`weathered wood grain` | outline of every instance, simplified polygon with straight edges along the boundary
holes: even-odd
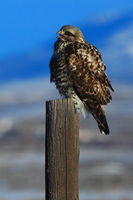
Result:
[[[45,177],[46,191],[45,200],[79,200],[78,193],[78,181],[79,147],[79,115],[75,111],[73,103],[71,99],[60,99],[46,102],[46,150],[45,154],[46,158],[45,169]]]

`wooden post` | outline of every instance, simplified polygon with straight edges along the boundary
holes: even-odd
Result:
[[[46,102],[46,143],[45,162],[46,160],[45,167],[45,174],[46,196],[45,200],[79,200],[78,193],[78,174],[79,152],[79,115],[75,112],[73,103],[71,99],[60,99]]]

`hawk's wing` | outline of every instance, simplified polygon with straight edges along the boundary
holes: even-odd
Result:
[[[97,49],[93,46],[89,44],[75,42],[70,44],[64,49],[64,54],[66,59],[68,70],[69,76],[72,84],[77,94],[80,98],[82,100],[85,102],[89,103],[105,105],[106,104],[112,99],[110,93],[109,88],[113,90],[113,89],[105,73],[105,69],[106,69],[105,65],[104,65],[100,54]]]

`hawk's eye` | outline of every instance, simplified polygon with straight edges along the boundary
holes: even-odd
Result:
[[[70,33],[72,32],[66,31],[65,34],[69,36],[74,36],[74,34]]]

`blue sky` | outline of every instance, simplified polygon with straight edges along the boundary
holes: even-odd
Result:
[[[69,0],[65,1],[59,0],[52,1],[52,0],[47,1],[43,0],[1,0],[0,5],[0,47],[0,59],[17,54],[30,51],[40,45],[44,41],[48,41],[50,38],[55,36],[55,32],[64,24],[71,24],[76,25],[83,22],[85,20],[97,15],[105,13],[114,12],[119,12],[130,9],[133,2],[132,0],[81,0]]]

